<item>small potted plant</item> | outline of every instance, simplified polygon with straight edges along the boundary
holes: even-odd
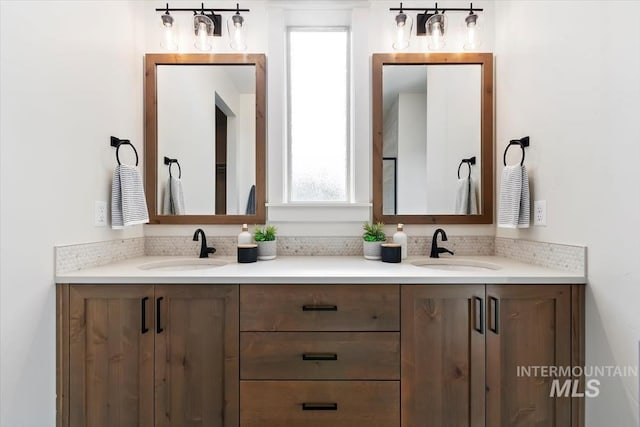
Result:
[[[386,236],[384,232],[382,223],[378,222],[377,224],[364,223],[363,228],[364,232],[363,237],[363,244],[364,258],[372,260],[381,260],[381,246],[382,242],[386,241]]]
[[[254,239],[258,246],[258,260],[271,260],[276,258],[277,250],[276,234],[277,228],[272,225],[266,225],[262,228],[256,225],[254,231]]]

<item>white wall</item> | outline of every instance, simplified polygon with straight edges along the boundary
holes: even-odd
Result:
[[[256,112],[249,110],[243,112],[243,105],[240,92],[234,83],[228,66],[193,65],[188,67],[170,66],[159,66],[157,76],[158,112],[158,209],[161,209],[164,192],[169,175],[168,168],[163,162],[164,156],[178,159],[182,169],[182,181],[185,201],[186,213],[192,215],[199,214],[210,215],[215,213],[215,198],[216,164],[215,149],[216,133],[215,108],[217,104],[228,117],[227,145],[235,160],[235,149],[239,139],[237,134],[242,127],[247,127],[247,121],[252,122]],[[235,187],[235,174],[239,172],[229,161],[228,172],[234,174],[231,186]],[[237,201],[227,210],[233,213],[237,212]],[[243,141],[244,145],[251,143],[255,140],[255,131],[251,136],[251,141]],[[177,173],[177,167],[173,166],[171,171]],[[243,113],[251,116],[242,117]]]
[[[502,154],[508,139],[530,135],[531,142],[526,161],[530,176],[533,199],[548,200],[548,226],[518,231],[498,229],[498,236],[588,245],[589,284],[587,288],[586,337],[587,365],[637,365],[640,334],[640,272],[638,265],[640,250],[640,177],[637,166],[640,159],[640,27],[636,24],[640,11],[640,1],[519,1],[515,2],[496,2],[496,44],[497,128],[496,153],[498,185],[502,166]],[[586,401],[586,423],[588,427],[638,425],[638,378],[604,378],[599,397]],[[512,164],[519,158],[518,150],[513,150]]]
[[[0,425],[8,427],[39,427],[55,425],[55,297],[53,248],[55,244],[74,243],[142,236],[142,226],[119,232],[93,226],[93,205],[96,200],[109,201],[111,177],[115,163],[115,150],[109,146],[109,135],[132,139],[143,162],[142,119],[142,51],[138,43],[139,4],[135,1],[92,2],[4,1],[0,3],[0,94],[0,191],[2,196],[0,210],[0,234],[2,238],[0,278]],[[123,160],[131,160],[126,146],[121,152]]]
[[[471,176],[475,181],[477,191],[481,186],[479,172],[482,166],[481,157],[481,66],[442,65],[427,67],[428,81],[427,97],[426,134],[426,181],[428,185],[426,213],[450,214],[455,212],[455,202],[458,185],[457,172],[461,159],[476,156],[476,164],[471,167]],[[467,164],[460,167],[460,177],[466,177],[468,173]]]
[[[399,93],[398,98],[398,138],[397,183],[397,214],[423,214],[428,211],[427,200],[427,144],[425,143],[427,134],[427,97],[425,93]]]

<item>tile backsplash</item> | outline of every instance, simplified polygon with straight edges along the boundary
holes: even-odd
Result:
[[[149,236],[140,238],[124,239],[84,244],[60,246],[55,248],[56,273],[60,274],[77,270],[94,267],[139,256],[197,256],[201,243],[194,241],[191,236]],[[550,268],[586,274],[586,247],[485,236],[450,236],[447,242],[440,245],[453,251],[456,255],[469,256],[485,256],[496,255]],[[363,248],[361,237],[302,237],[280,236],[278,240],[278,254],[284,256],[361,256]],[[235,256],[236,237],[221,237],[209,236],[207,240],[208,245],[216,248],[216,254],[223,256]],[[431,237],[421,236],[408,236],[408,251],[410,256],[428,255],[431,244]]]
[[[58,246],[55,247],[55,270],[57,274],[88,268],[95,267],[131,258],[145,255],[145,237],[122,239],[82,244]]]
[[[586,247],[532,241],[515,239],[495,237],[495,255],[504,257],[527,263],[560,270],[586,274],[587,273],[586,256]]]

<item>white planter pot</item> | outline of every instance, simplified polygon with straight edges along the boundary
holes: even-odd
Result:
[[[364,258],[372,260],[381,260],[381,244],[384,242],[371,242],[363,241],[363,248]]]
[[[276,258],[277,252],[277,238],[276,240],[270,241],[256,242],[258,246],[258,260],[271,260]]]

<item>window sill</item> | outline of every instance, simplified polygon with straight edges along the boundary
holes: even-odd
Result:
[[[267,203],[267,217],[270,222],[321,222],[325,223],[342,222],[361,222],[370,221],[372,203],[316,202],[295,202],[293,203]]]

